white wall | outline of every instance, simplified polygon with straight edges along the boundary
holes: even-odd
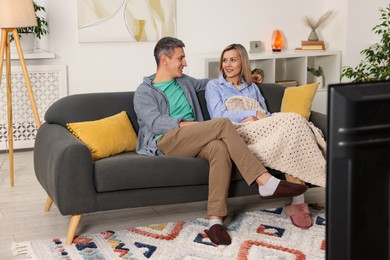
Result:
[[[362,0],[350,0],[348,7],[348,18],[347,22],[348,24],[346,49],[348,54],[345,58],[345,64],[353,66],[360,62],[363,57],[358,53],[362,50],[368,47],[373,43],[378,42],[378,37],[372,32],[372,28],[379,23],[380,16],[379,7],[384,8],[389,5],[389,0],[372,0],[368,1]]]
[[[373,43],[378,42],[378,36],[372,32],[372,28],[379,23],[380,15],[379,8],[386,8],[389,4],[389,0],[373,0],[369,1],[361,0],[326,0],[326,8],[334,8],[338,10],[338,14],[337,21],[329,27],[335,26],[335,28],[330,28],[333,32],[335,36],[335,41],[342,51],[342,62],[343,66],[355,66],[364,58],[360,54],[361,50],[368,48]],[[348,79],[343,79],[343,81],[348,81]]]
[[[270,49],[271,34],[274,29],[281,29],[287,40],[287,48],[292,49],[299,46],[301,40],[306,39],[311,30],[303,24],[303,19],[306,15],[317,19],[328,10],[333,10],[334,14],[325,25],[318,30],[319,37],[325,40],[331,49],[342,49],[344,64],[354,64],[358,59],[360,50],[372,42],[374,38],[371,32],[372,26],[376,24],[379,18],[378,7],[387,5],[386,0],[293,0],[266,1],[252,0],[177,0],[177,37],[185,41],[188,66],[185,72],[195,77],[202,76],[204,69],[204,64],[198,58],[202,53],[213,52],[219,52],[227,45],[234,42],[244,44],[249,50],[249,40],[260,40],[264,42],[266,49]],[[39,61],[40,63],[63,64],[68,65],[68,78],[69,94],[92,92],[118,91],[135,90],[142,80],[143,76],[153,74],[156,66],[153,57],[153,49],[156,42],[145,42],[79,43],[77,25],[77,0],[39,0],[46,6],[50,30],[50,35],[39,44],[57,54],[58,58],[54,60]]]

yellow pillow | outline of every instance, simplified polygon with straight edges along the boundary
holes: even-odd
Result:
[[[315,83],[309,84],[296,87],[290,87],[286,88],[284,94],[281,105],[281,112],[294,112],[299,114],[304,117],[308,120],[310,116],[312,103],[318,87],[320,82]]]
[[[71,133],[84,142],[91,152],[93,160],[96,160],[120,153],[126,151],[135,151],[137,140],[137,136],[125,111],[123,111],[115,115],[94,121],[68,123],[67,126]]]

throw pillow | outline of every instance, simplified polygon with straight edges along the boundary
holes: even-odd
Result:
[[[91,121],[68,123],[67,126],[71,133],[84,142],[91,152],[94,161],[96,160],[127,151],[135,151],[137,140],[137,136],[125,111],[123,111],[118,114],[95,121]]]
[[[317,83],[313,83],[296,87],[292,87],[286,88],[284,94],[281,105],[281,112],[294,112],[299,114],[308,120],[309,120],[312,103],[318,87],[320,82],[315,82]]]

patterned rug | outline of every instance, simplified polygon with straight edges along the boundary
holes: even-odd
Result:
[[[84,259],[88,260],[119,259],[130,259],[134,260],[147,259],[208,260],[245,259],[252,260],[267,259],[271,260],[290,259],[311,259],[315,260],[325,259],[325,210],[320,207],[310,207],[313,220],[313,226],[306,230],[300,229],[291,224],[290,220],[283,212],[282,208],[271,209],[237,214],[230,217],[226,222],[227,229],[232,238],[232,244],[228,246],[216,246],[211,243],[204,231],[208,225],[208,219],[203,218],[187,221],[180,221],[134,228],[117,231],[106,231],[96,234],[83,234],[75,238],[71,246],[65,246],[65,238],[58,238],[13,244],[13,250],[15,254],[23,254],[30,259],[42,260],[47,259]]]

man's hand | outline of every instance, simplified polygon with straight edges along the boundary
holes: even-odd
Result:
[[[181,121],[180,123],[179,121],[179,126],[180,128],[186,126],[196,124],[200,122],[197,121]]]
[[[263,82],[263,79],[261,75],[257,74],[252,74],[252,79],[253,83],[259,84]]]

